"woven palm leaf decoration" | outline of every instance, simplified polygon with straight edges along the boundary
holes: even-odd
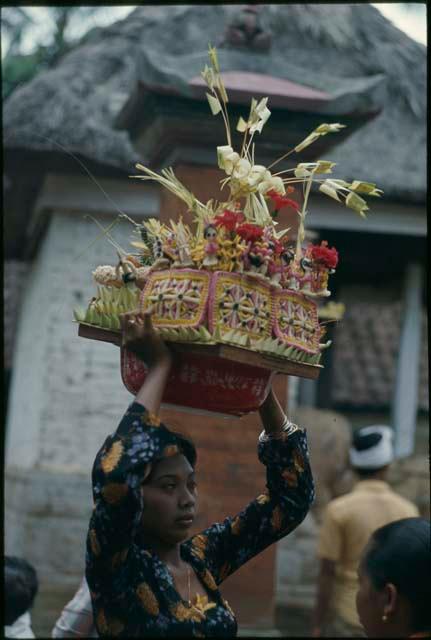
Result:
[[[368,206],[363,196],[379,197],[383,192],[372,183],[356,180],[349,182],[329,177],[335,164],[329,160],[299,163],[290,169],[277,171],[277,164],[289,156],[293,157],[321,137],[334,134],[346,125],[338,123],[323,123],[293,148],[267,166],[255,164],[255,137],[260,135],[271,114],[265,97],[259,101],[252,98],[248,115],[239,119],[236,128],[242,135],[241,147],[234,150],[228,114],[228,96],[222,79],[216,50],[209,46],[209,63],[201,73],[208,87],[207,98],[212,115],[223,118],[227,143],[217,147],[217,165],[225,174],[220,187],[227,188],[228,198],[223,202],[200,202],[189,189],[179,181],[171,167],[158,173],[140,164],[135,165],[140,173],[130,178],[155,182],[186,203],[189,221],[182,219],[165,224],[154,218],[138,224],[132,220],[134,236],[129,253],[120,254],[117,265],[101,265],[92,273],[98,290],[85,311],[74,310],[77,322],[115,331],[120,331],[119,314],[136,309],[152,309],[154,325],[168,341],[204,344],[228,344],[284,359],[315,365],[319,364],[322,352],[330,343],[322,341],[326,327],[319,323],[319,317],[335,320],[342,316],[342,305],[327,304],[328,313],[319,314],[318,303],[329,297],[328,280],[338,264],[338,251],[324,242],[304,245],[306,219],[312,190],[316,189],[365,219]],[[289,236],[289,229],[279,229],[277,213],[287,206],[298,214],[298,229],[294,237]],[[300,189],[302,204],[295,196]]]

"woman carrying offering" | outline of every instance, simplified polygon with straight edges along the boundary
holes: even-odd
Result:
[[[314,488],[309,462],[305,432],[287,420],[272,390],[259,411],[265,428],[259,437],[258,454],[267,471],[267,489],[237,515],[215,524],[193,537],[188,536],[198,507],[195,475],[196,449],[190,440],[169,430],[157,417],[172,361],[171,353],[152,326],[151,315],[136,312],[122,315],[123,346],[134,352],[147,364],[148,370],[145,381],[114,434],[108,437],[96,457],[92,475],[94,504],[87,540],[86,575],[91,595],[96,626],[100,637],[178,636],[187,637],[231,637],[236,635],[237,625],[234,614],[219,592],[219,585],[245,563],[298,526],[306,515],[314,497]]]

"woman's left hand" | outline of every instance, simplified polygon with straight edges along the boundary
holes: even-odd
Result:
[[[145,363],[150,368],[165,364],[170,366],[172,362],[172,354],[156,330],[154,329],[151,318],[151,312],[145,312],[135,311],[120,315],[120,322],[122,330],[122,346],[136,353]]]

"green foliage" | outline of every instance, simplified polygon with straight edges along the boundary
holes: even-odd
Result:
[[[2,64],[3,68],[2,73],[3,77],[2,90],[3,99],[7,98],[14,90],[18,86],[23,83],[30,81],[37,71],[40,69],[41,63],[39,54],[37,52],[27,55],[17,55],[9,56]]]
[[[71,24],[79,20],[82,24],[88,20],[88,29],[93,27],[92,21],[88,19],[96,16],[101,11],[107,9],[103,7],[56,6],[43,7],[48,13],[47,17],[52,26],[51,37],[48,44],[36,43],[33,52],[26,54],[22,52],[22,44],[25,37],[35,25],[33,18],[26,12],[25,8],[11,7],[2,10],[1,21],[2,35],[7,43],[6,51],[2,59],[2,96],[5,100],[17,87],[29,81],[43,69],[54,67],[62,56],[70,50],[79,39],[71,35]]]

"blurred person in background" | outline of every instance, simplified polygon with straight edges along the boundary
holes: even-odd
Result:
[[[4,585],[5,589],[4,604],[4,613],[5,621],[4,634],[6,638],[35,638],[31,626],[31,619],[30,610],[33,605],[38,589],[38,580],[36,571],[31,564],[22,558],[11,556],[4,556]]]
[[[90,638],[98,637],[94,623],[91,599],[88,586],[84,576],[77,591],[70,602],[65,606],[52,631],[52,638],[73,638],[77,637]]]
[[[371,638],[418,638],[431,637],[431,526],[429,521],[424,518],[407,518],[393,522],[378,529],[374,532],[364,550],[358,569],[359,588],[356,597],[356,604],[359,617],[367,636]]]
[[[354,434],[350,454],[350,463],[359,480],[352,491],[331,501],[326,507],[319,535],[317,554],[320,560],[320,566],[316,601],[313,619],[312,637],[365,637],[356,609],[355,602],[358,585],[357,570],[361,555],[372,533],[378,528],[386,524],[400,519],[419,515],[417,506],[395,493],[385,481],[389,466],[394,457],[393,446],[393,430],[387,426],[376,425],[359,428]]]

